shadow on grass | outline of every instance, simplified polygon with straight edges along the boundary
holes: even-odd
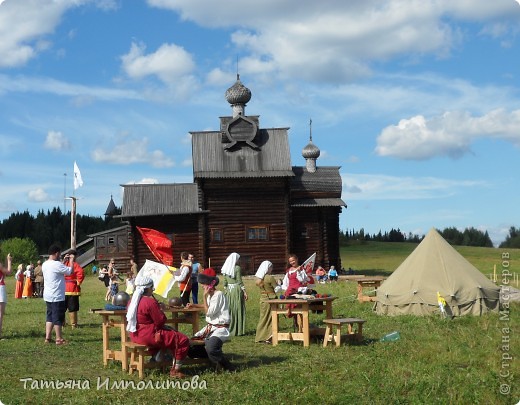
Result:
[[[231,353],[226,354],[226,355],[238,369],[255,368],[264,365],[275,364],[283,362],[287,360],[287,357],[279,356],[270,356],[262,355],[254,357],[239,354]],[[247,359],[244,361],[242,360]]]

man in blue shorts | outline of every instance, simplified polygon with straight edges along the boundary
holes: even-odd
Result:
[[[64,322],[66,309],[65,298],[65,275],[70,275],[73,270],[74,258],[73,254],[66,255],[63,263],[59,261],[61,251],[60,247],[56,245],[52,245],[49,249],[49,259],[43,263],[42,269],[44,280],[44,287],[43,298],[47,305],[45,335],[45,343],[50,343],[53,327],[56,336],[55,345],[64,345],[66,342],[62,337],[62,326]]]

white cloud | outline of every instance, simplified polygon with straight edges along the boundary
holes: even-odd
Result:
[[[471,145],[477,138],[488,137],[502,139],[510,142],[520,147],[520,110],[508,112],[503,109],[496,109],[484,115],[476,117],[466,112],[453,111],[427,120],[424,116],[420,115],[407,119],[403,119],[396,125],[389,126],[383,129],[377,140],[376,153],[382,156],[391,156],[402,159],[421,160],[432,158],[436,156],[446,156],[457,158],[469,152]]]
[[[41,188],[37,188],[37,189],[29,191],[28,194],[28,198],[30,202],[44,202],[49,200],[49,196],[47,192],[43,189]]]
[[[228,72],[226,72],[219,68],[215,68],[208,73],[206,79],[207,84],[212,85],[222,86],[223,85],[229,85],[229,83],[233,81],[232,75]]]
[[[132,78],[137,79],[152,75],[157,76],[160,80],[169,85],[177,84],[179,80],[191,74],[195,67],[195,64],[191,55],[181,47],[174,44],[164,44],[159,47],[156,52],[145,55],[146,46],[143,44],[136,44],[134,41],[129,52],[121,57],[123,68],[127,75]]]
[[[59,151],[67,150],[71,150],[71,144],[68,138],[60,132],[51,130],[48,133],[45,140],[44,147],[47,149]]]
[[[30,93],[45,93],[63,96],[90,98],[105,100],[111,100],[128,99],[133,100],[142,99],[142,96],[131,90],[124,90],[82,85],[72,84],[53,79],[43,78],[34,78],[23,76],[17,76],[16,79],[9,76],[0,74],[0,94],[9,92]]]
[[[500,18],[508,27],[515,26],[514,16],[518,6],[509,1],[491,2],[487,0],[462,0],[454,2],[449,0],[393,0],[382,3],[374,0],[355,2],[336,0],[321,2],[310,0],[267,0],[249,4],[245,13],[242,0],[229,0],[224,8],[219,2],[209,3],[205,0],[148,0],[149,5],[172,10],[180,14],[182,19],[193,21],[202,26],[232,28],[241,26],[231,34],[231,41],[244,52],[240,60],[241,72],[258,75],[264,74],[318,81],[335,82],[349,80],[369,74],[371,70],[371,63],[405,55],[411,59],[426,54],[445,56],[463,39],[458,23],[468,21],[477,21],[484,27],[494,24]],[[507,33],[508,29],[501,29],[501,35]]]
[[[41,47],[40,38],[53,32],[56,26],[67,9],[74,6],[73,2],[41,0],[28,0],[24,1],[9,1],[4,3],[0,9],[0,50],[0,67],[13,67],[23,65],[36,56],[39,52],[47,47]]]
[[[142,178],[141,180],[135,181],[130,181],[125,184],[159,184],[159,183],[158,179],[152,178]]]
[[[119,142],[110,150],[106,147],[100,147],[92,151],[91,156],[94,161],[101,163],[106,163],[124,165],[143,163],[158,168],[165,168],[174,166],[173,160],[166,155],[163,151],[157,149],[150,151],[148,150],[149,142],[147,138],[143,138],[138,140],[126,139]]]
[[[0,8],[0,67],[13,67],[22,66],[42,52],[50,48],[53,44],[45,39],[45,36],[53,34],[62,17],[69,9],[78,7],[88,4],[92,4],[101,10],[108,11],[117,9],[117,0],[19,0],[3,2]]]
[[[343,197],[345,201],[354,200],[410,200],[443,198],[457,194],[461,188],[470,188],[487,186],[485,182],[472,180],[455,180],[431,177],[401,177],[385,175],[342,173],[343,185],[344,193]]]

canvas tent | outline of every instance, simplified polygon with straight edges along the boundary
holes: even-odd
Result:
[[[406,314],[425,315],[441,312],[438,304],[437,291],[446,300],[446,313],[451,316],[478,315],[491,311],[498,311],[500,287],[496,286],[452,247],[433,227],[423,240],[416,248],[377,290],[375,309],[376,313],[384,315],[402,315]]]

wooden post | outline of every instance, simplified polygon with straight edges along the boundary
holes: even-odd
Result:
[[[75,250],[76,248],[76,199],[74,196],[69,198],[71,198],[71,245],[71,249]]]
[[[496,282],[497,280],[496,277],[496,264],[494,265],[493,278],[493,282],[497,283]]]

